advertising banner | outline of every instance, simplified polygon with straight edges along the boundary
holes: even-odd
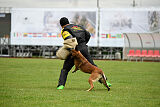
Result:
[[[160,31],[160,9],[136,9],[132,8],[110,9],[100,9],[100,19],[98,19],[98,12],[96,8],[89,9],[73,8],[67,8],[69,9],[63,8],[12,8],[11,19],[11,44],[14,45],[47,45],[62,46],[63,44],[63,40],[61,36],[61,31],[62,29],[59,23],[59,19],[62,17],[67,17],[70,21],[70,23],[75,24],[81,25],[90,32],[91,36],[91,38],[88,44],[90,46],[94,46],[94,47],[98,46],[103,47],[123,47],[124,45],[124,38],[123,34],[126,33],[152,33]],[[97,36],[98,29],[98,25],[99,27],[99,36]],[[98,20],[100,21],[99,26],[98,24]]]
[[[57,9],[51,8],[53,9],[45,8],[13,8],[12,11],[12,19],[11,33],[11,44],[16,45],[47,45],[62,46],[63,44],[63,39],[61,36],[61,31],[62,29],[59,23],[60,18],[63,17],[67,17],[69,20],[71,24],[76,24],[81,25],[90,32],[91,36],[91,38],[88,44],[90,46],[97,46],[97,9],[66,9],[60,8],[62,9]]]
[[[122,9],[101,9],[100,12],[100,25],[99,46],[112,47],[123,47],[124,45],[124,38],[123,33],[152,33],[156,31],[160,31],[160,10],[138,9],[125,9],[120,8]]]

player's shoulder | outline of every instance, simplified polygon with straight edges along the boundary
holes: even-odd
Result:
[[[70,32],[66,29],[64,27],[61,31],[61,34],[65,34]]]

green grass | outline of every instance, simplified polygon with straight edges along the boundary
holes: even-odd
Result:
[[[100,61],[96,60],[95,62],[105,73],[108,78],[110,83],[112,83],[111,91],[109,93],[104,86],[98,83],[99,82],[94,83],[95,87],[93,91],[87,93],[86,91],[89,87],[88,81],[89,75],[79,71],[73,74],[69,71],[68,79],[64,90],[57,90],[56,88],[58,81],[61,67],[62,69],[63,60],[47,59],[32,59],[10,58],[0,58],[0,107],[160,107],[160,63],[156,62],[134,62],[112,61]]]

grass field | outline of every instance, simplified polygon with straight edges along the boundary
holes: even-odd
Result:
[[[96,60],[95,62],[105,73],[108,78],[110,83],[112,84],[111,90],[109,93],[104,86],[98,83],[99,82],[94,83],[95,87],[93,91],[87,93],[86,91],[89,87],[88,81],[89,75],[79,71],[73,74],[70,71],[68,78],[65,89],[63,90],[57,90],[56,88],[60,72],[63,62],[62,60],[50,59],[32,59],[10,58],[0,58],[0,107],[160,107],[160,63],[156,62],[134,62],[112,61],[102,61]]]

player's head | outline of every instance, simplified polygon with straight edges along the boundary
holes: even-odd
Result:
[[[69,20],[65,17],[62,17],[60,20],[60,24],[63,28],[63,26],[69,24]]]

